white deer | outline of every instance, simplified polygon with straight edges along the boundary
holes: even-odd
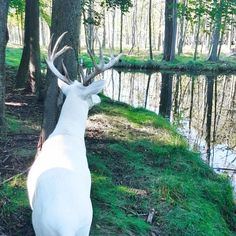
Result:
[[[92,219],[92,206],[90,198],[91,181],[91,177],[87,162],[85,142],[84,141],[86,122],[88,115],[89,108],[101,101],[97,94],[105,87],[105,81],[101,80],[93,82],[89,85],[85,86],[77,81],[72,82],[68,77],[69,74],[63,75],[58,71],[54,65],[54,60],[70,48],[67,45],[58,51],[58,46],[62,39],[65,33],[63,33],[58,39],[52,51],[50,42],[48,53],[47,63],[52,72],[58,77],[58,85],[66,97],[56,128],[43,145],[42,149],[37,157],[30,170],[28,175],[27,184],[29,200],[32,210],[32,221],[35,232],[37,236],[85,236],[89,235]],[[100,51],[100,64],[95,64],[95,72],[87,76],[82,73],[83,81],[85,83],[98,74],[113,66],[119,59],[120,55],[112,59],[105,65],[101,49]],[[63,65],[65,71],[65,66]]]

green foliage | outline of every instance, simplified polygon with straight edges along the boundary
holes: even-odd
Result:
[[[116,7],[121,9],[122,12],[125,13],[129,11],[129,8],[133,6],[132,1],[130,0],[102,0],[101,3],[102,6],[106,6],[108,8],[116,8]]]
[[[40,15],[45,21],[48,25],[49,27],[51,24],[51,16],[48,10],[48,1],[42,0],[39,2],[40,10]]]
[[[25,1],[23,0],[10,0],[10,8],[15,9],[17,13],[17,14],[22,13],[24,12],[25,8]]]

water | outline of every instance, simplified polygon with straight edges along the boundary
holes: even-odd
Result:
[[[155,72],[156,73],[128,72],[117,72],[115,69],[104,72],[103,77],[109,82],[104,92],[106,95],[115,100],[124,102],[136,107],[144,107],[159,114],[159,113],[167,118],[178,127],[180,133],[186,137],[192,149],[200,152],[203,158],[215,171],[227,174],[231,179],[236,192],[236,75],[205,75],[195,76],[183,75]]]

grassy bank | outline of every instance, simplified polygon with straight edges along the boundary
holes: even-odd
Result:
[[[208,73],[206,72],[215,73],[236,73],[236,57],[222,57],[220,61],[216,63],[209,62],[207,59],[202,57],[197,59],[196,61],[193,60],[192,55],[186,55],[176,56],[176,59],[172,62],[166,62],[162,61],[162,55],[160,54],[155,56],[153,60],[149,60],[147,56],[124,55],[116,66],[116,68],[131,69],[159,70],[170,71],[183,72],[195,74]],[[8,47],[6,51],[6,60],[9,67],[17,68],[20,62],[22,50],[21,48],[13,47]],[[84,66],[90,68],[93,66],[92,62],[88,55],[83,51],[80,56],[83,60]],[[43,68],[46,68],[45,60],[44,59],[46,56],[46,51],[42,51],[41,59],[43,64],[42,65]]]
[[[150,60],[147,58],[142,58],[135,56],[123,56],[121,60],[117,66],[117,68],[138,69],[143,69],[171,71],[191,73],[192,74],[199,74],[208,72],[215,73],[236,73],[236,61],[235,57],[227,57],[223,58],[218,62],[214,63],[207,60],[203,58],[200,58],[195,61],[192,58],[192,56],[185,55],[177,56],[175,60],[171,62],[162,61],[161,55],[154,58],[154,60]]]
[[[235,205],[232,196],[232,190],[226,177],[217,175],[200,159],[199,154],[189,151],[185,141],[168,122],[154,113],[141,109],[135,109],[125,104],[114,102],[103,96],[101,105],[94,108],[91,112],[88,123],[86,135],[87,154],[92,176],[92,199],[94,211],[94,217],[91,232],[91,236],[122,235],[149,235],[151,231],[155,235],[197,235],[215,236],[235,235],[236,225]],[[15,163],[14,166],[20,174],[11,179],[12,173],[6,171],[1,176],[0,199],[0,229],[8,235],[33,235],[32,229],[30,225],[30,210],[27,201],[25,183],[26,175],[25,171],[33,160],[33,155],[37,138],[32,139],[40,127],[33,125],[33,117],[27,122],[24,115],[18,117],[19,110],[11,110],[8,119],[11,132],[1,139],[1,147],[7,147],[2,153],[0,159],[6,158],[6,149],[9,156],[5,164]],[[21,134],[26,140],[25,145],[19,145],[14,138]],[[151,223],[146,222],[149,213],[153,208],[155,213]],[[16,145],[9,150],[10,145]],[[31,111],[29,115],[35,115]],[[30,129],[30,133],[25,132]]]

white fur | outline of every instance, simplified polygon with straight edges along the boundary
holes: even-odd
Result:
[[[58,84],[66,97],[56,128],[43,145],[42,149],[32,166],[29,172],[27,182],[29,201],[33,211],[32,216],[33,227],[37,236],[88,236],[92,220],[92,207],[90,198],[91,178],[86,155],[86,149],[84,141],[84,135],[88,111],[91,106],[100,102],[100,98],[96,94],[102,90],[105,84],[103,80],[97,81],[85,87],[80,83],[76,81],[69,86],[58,79]]]

